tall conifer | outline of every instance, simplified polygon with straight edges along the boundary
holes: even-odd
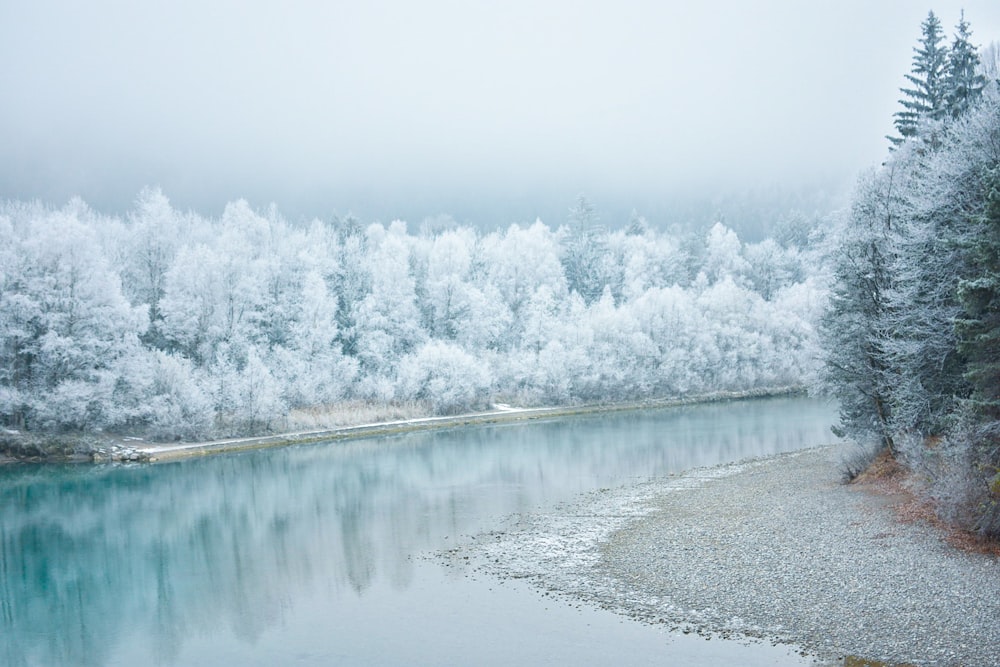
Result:
[[[980,71],[980,57],[977,48],[970,43],[971,33],[963,10],[948,57],[948,66],[946,80],[948,109],[952,117],[956,118],[963,114],[980,96],[987,80]]]
[[[910,74],[905,75],[912,87],[900,89],[905,97],[899,101],[904,108],[894,114],[895,125],[900,137],[888,137],[897,146],[907,139],[917,134],[921,120],[926,119],[939,120],[944,118],[947,107],[947,96],[946,79],[948,67],[948,54],[947,47],[942,45],[944,38],[940,21],[932,11],[921,25],[922,35],[918,47],[914,47],[913,66]]]

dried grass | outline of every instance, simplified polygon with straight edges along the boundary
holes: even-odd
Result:
[[[287,425],[290,430],[317,430],[412,419],[433,416],[434,412],[428,403],[417,401],[382,403],[376,403],[365,401],[350,401],[340,403],[292,410],[287,417]]]
[[[879,495],[887,500],[900,521],[904,523],[923,523],[935,529],[948,544],[963,551],[1000,557],[1000,542],[988,540],[973,532],[943,520],[934,501],[923,492],[924,484],[916,474],[901,464],[886,450],[878,455],[867,469],[853,480],[852,485],[867,492]]]

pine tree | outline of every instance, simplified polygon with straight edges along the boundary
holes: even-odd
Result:
[[[969,412],[967,425],[971,448],[969,461],[973,477],[982,480],[978,496],[975,527],[982,534],[1000,538],[1000,166],[995,166],[987,175],[985,182],[987,197],[982,214],[976,217],[970,252],[977,270],[975,277],[959,282],[959,297],[965,311],[956,324],[960,348],[967,356],[966,377],[973,387],[972,397],[967,401]]]
[[[884,347],[889,309],[888,296],[892,287],[892,264],[891,232],[899,217],[900,199],[895,166],[890,163],[887,168],[864,179],[860,183],[845,230],[834,257],[836,282],[831,292],[830,306],[821,323],[821,333],[827,354],[825,380],[840,404],[840,425],[834,432],[861,442],[875,441],[892,451],[890,374]]]
[[[1000,167],[994,167],[986,178],[987,197],[983,212],[975,221],[975,232],[969,240],[971,257],[977,270],[975,277],[959,282],[959,297],[965,312],[956,324],[960,346],[968,358],[966,376],[973,385],[973,411],[983,419],[1000,422]]]
[[[948,110],[953,118],[959,118],[981,95],[987,79],[980,72],[980,57],[977,48],[970,43],[971,33],[968,22],[964,18],[964,9],[960,21],[956,27],[956,34],[949,54],[946,81]]]
[[[894,228],[893,288],[890,293],[889,326],[886,348],[892,373],[893,430],[919,439],[930,436],[940,436],[952,423],[957,402],[968,393],[963,356],[957,349],[953,321],[961,310],[956,293],[958,281],[967,273],[966,254],[955,240],[966,225],[964,212],[970,204],[970,174],[976,173],[978,166],[977,155],[951,140],[935,151],[902,149],[894,154],[894,162],[905,176],[906,213]]]
[[[913,87],[900,89],[906,98],[898,100],[904,109],[894,114],[895,119],[894,124],[901,137],[888,137],[895,147],[906,139],[916,135],[921,121],[925,119],[939,120],[945,117],[947,106],[947,96],[946,79],[948,64],[948,54],[947,47],[940,44],[944,39],[940,21],[931,10],[925,21],[921,24],[922,34],[918,47],[914,47],[912,73],[905,76]]]
[[[588,305],[597,301],[610,281],[610,270],[605,230],[598,226],[599,219],[594,208],[586,197],[581,194],[577,199],[575,206],[570,209],[567,234],[564,239],[564,250],[562,261],[569,289],[578,293]]]

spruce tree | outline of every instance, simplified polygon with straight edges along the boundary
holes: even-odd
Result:
[[[983,212],[975,218],[974,232],[968,240],[969,252],[976,269],[975,276],[959,283],[959,296],[964,312],[956,324],[960,346],[967,357],[966,376],[973,386],[972,410],[981,420],[1000,423],[1000,165],[990,171],[985,180],[987,196]],[[1000,432],[996,440],[1000,444]]]
[[[568,232],[564,240],[564,248],[562,262],[569,289],[578,293],[588,305],[597,301],[601,296],[605,286],[610,283],[610,270],[606,240],[606,233],[598,224],[599,220],[595,208],[583,194],[577,197],[575,205],[570,209],[568,223]]]
[[[824,380],[840,404],[840,424],[834,431],[838,436],[851,438],[858,442],[874,442],[893,451],[890,375],[885,344],[888,333],[889,296],[892,286],[893,251],[891,241],[892,230],[900,215],[899,183],[895,165],[890,162],[886,168],[861,180],[834,259],[835,284],[831,292],[829,307],[821,323],[820,330],[826,352]]]
[[[888,137],[896,147],[906,139],[916,135],[921,121],[925,119],[939,120],[945,117],[947,106],[947,96],[946,79],[948,64],[948,54],[947,47],[941,44],[944,39],[940,21],[931,10],[925,21],[921,24],[922,34],[918,47],[914,47],[913,66],[910,74],[905,75],[913,87],[900,89],[905,97],[899,100],[904,109],[895,113],[895,125],[900,137]]]
[[[988,172],[985,182],[987,197],[982,213],[975,218],[974,232],[970,237],[970,253],[977,269],[975,277],[959,282],[959,296],[965,312],[955,325],[960,347],[967,358],[966,377],[973,387],[972,397],[967,401],[968,408],[966,437],[971,445],[968,464],[973,477],[980,480],[976,496],[978,503],[974,528],[984,535],[1000,538],[1000,166],[995,166]]]
[[[948,64],[946,80],[948,111],[953,118],[959,118],[981,95],[986,82],[985,78],[980,71],[980,57],[977,48],[970,43],[971,33],[968,22],[964,19],[964,9],[960,21],[956,27],[956,34],[948,56]]]

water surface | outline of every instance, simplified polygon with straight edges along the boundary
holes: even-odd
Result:
[[[781,398],[415,433],[401,436],[258,451],[155,465],[109,466],[13,466],[0,471],[0,665],[275,665],[699,664],[790,665],[804,662],[784,649],[674,636],[605,612],[547,598],[523,584],[476,579],[418,556],[455,546],[497,526],[511,513],[543,509],[579,493],[697,467],[828,443],[835,411],[825,403],[803,398]]]

